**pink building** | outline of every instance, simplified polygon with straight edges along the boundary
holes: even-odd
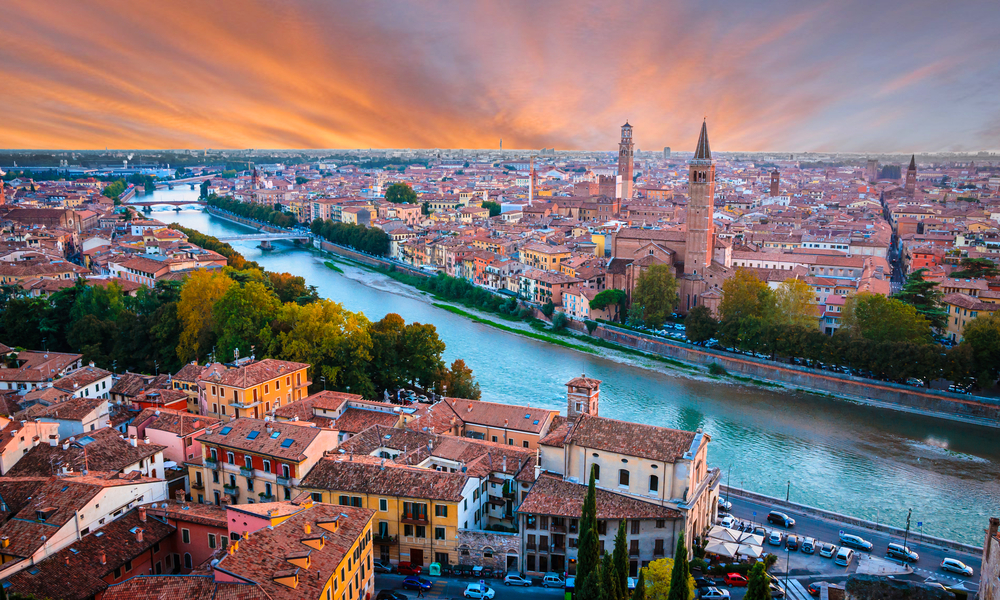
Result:
[[[148,437],[151,443],[167,447],[164,451],[164,458],[179,465],[188,460],[201,456],[201,445],[197,438],[205,433],[205,429],[221,423],[220,419],[190,414],[180,410],[144,408],[128,427],[128,433],[140,439]]]

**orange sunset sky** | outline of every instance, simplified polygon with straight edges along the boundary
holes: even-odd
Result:
[[[612,149],[625,119],[634,124],[639,149],[692,149],[701,118],[709,118],[713,150],[882,151],[994,150],[1000,148],[1000,10],[996,1],[817,0],[789,2],[717,0],[594,3],[574,0],[493,1],[121,0],[5,0],[0,27],[0,148],[496,148],[501,137],[505,148]]]

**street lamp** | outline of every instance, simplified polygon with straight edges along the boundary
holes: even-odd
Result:
[[[910,527],[912,511],[912,508],[908,510],[908,515],[906,521],[906,526],[904,534],[904,549],[906,549],[906,545],[908,537],[908,534]]]
[[[790,501],[789,500],[790,494],[790,481],[789,479],[786,491],[786,502]]]
[[[786,544],[785,550],[786,554],[786,562],[785,579],[784,586],[786,595],[788,592],[788,583],[789,571],[790,551]]]

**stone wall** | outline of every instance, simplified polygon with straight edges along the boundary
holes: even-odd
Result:
[[[520,552],[521,538],[518,533],[513,533],[459,529],[457,543],[460,565],[466,565],[490,567],[503,572],[507,572],[507,558],[508,554],[517,558],[516,565],[513,570],[520,568],[521,560]],[[484,554],[492,554],[491,558]]]

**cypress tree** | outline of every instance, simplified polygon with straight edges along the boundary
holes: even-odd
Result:
[[[622,519],[616,535],[613,553],[613,574],[618,584],[619,599],[624,600],[628,593],[628,552],[626,536],[626,520]]]
[[[688,580],[690,576],[689,571],[689,566],[685,541],[683,531],[678,539],[671,576],[671,582],[670,589],[667,600],[689,600],[689,593]]]
[[[619,586],[615,569],[613,555],[610,553],[606,553],[602,556],[601,567],[601,573],[604,592],[604,600],[621,600],[621,591]]]
[[[646,587],[644,577],[644,570],[640,569],[637,583],[636,587],[631,596],[631,600],[646,600],[645,587]]]
[[[596,486],[595,473],[592,468],[587,494],[584,500],[581,518],[577,571],[577,595],[579,600],[616,600],[605,598],[605,590],[601,570],[600,546],[596,515]]]

